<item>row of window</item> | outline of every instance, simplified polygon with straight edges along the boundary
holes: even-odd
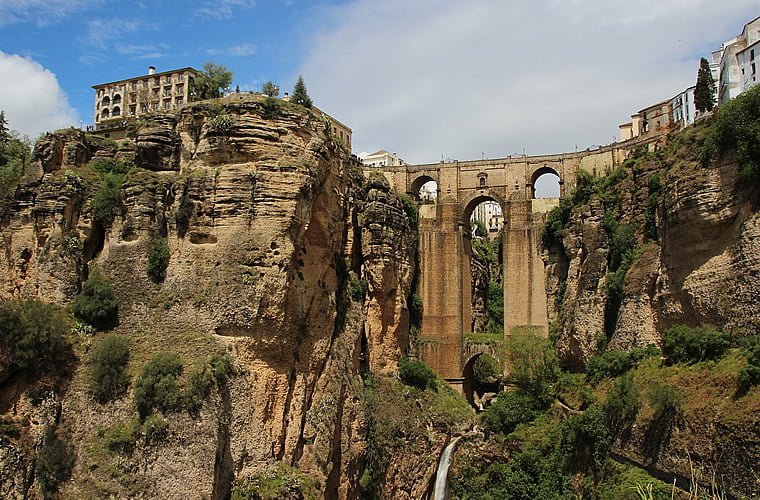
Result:
[[[185,81],[185,74],[177,74],[175,75],[166,75],[162,77],[153,77],[144,79],[139,81],[135,80],[128,83],[128,87],[132,91],[147,89],[152,86],[157,87],[163,84],[170,86],[173,83],[183,84]],[[97,95],[98,99],[103,98],[106,93],[123,92],[127,90],[127,85],[115,85],[107,89],[103,88],[99,89]]]
[[[184,104],[184,98],[181,96],[177,96],[172,104],[172,99],[165,99],[160,103],[157,101],[149,103],[140,103],[140,113],[146,113],[150,111],[167,110],[176,108]],[[109,110],[107,107],[102,109],[96,117],[96,121],[117,117],[121,116],[121,109],[118,105]],[[128,112],[128,116],[137,116],[137,104],[130,104]]]

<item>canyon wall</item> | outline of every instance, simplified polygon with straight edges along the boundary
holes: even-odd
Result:
[[[213,353],[227,353],[234,362],[234,373],[226,384],[215,387],[197,418],[181,413],[168,415],[168,434],[160,444],[139,446],[128,457],[104,450],[103,435],[134,415],[130,392],[110,403],[95,403],[89,389],[88,354],[103,335],[72,333],[77,364],[70,378],[28,384],[16,379],[0,386],[2,412],[30,422],[20,439],[3,443],[0,453],[5,479],[0,487],[3,497],[22,497],[37,492],[32,472],[34,455],[25,442],[39,447],[45,427],[54,424],[75,450],[73,478],[62,486],[63,497],[137,496],[226,498],[234,482],[268,473],[279,463],[294,466],[314,481],[320,497],[356,498],[366,450],[362,371],[366,360],[373,371],[392,373],[400,356],[409,350],[407,301],[416,269],[416,230],[395,194],[381,186],[365,185],[360,170],[332,134],[328,117],[279,101],[274,108],[259,99],[231,97],[220,103],[190,105],[178,112],[148,116],[130,130],[131,140],[118,144],[73,130],[47,135],[37,143],[32,168],[17,192],[10,217],[0,228],[3,250],[0,256],[0,297],[34,298],[67,306],[90,274],[100,272],[113,284],[119,303],[119,322],[113,331],[130,339],[130,374],[133,378],[152,355],[162,351],[178,352],[187,369]],[[112,224],[103,224],[92,215],[103,177],[92,168],[93,161],[115,159],[136,164],[124,176]],[[165,279],[156,285],[145,272],[150,245],[156,238],[167,238],[170,256]],[[352,292],[366,287],[366,297]]]

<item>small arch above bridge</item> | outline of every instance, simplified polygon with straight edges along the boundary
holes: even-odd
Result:
[[[564,182],[561,177],[559,172],[554,168],[545,164],[532,172],[530,182],[532,199],[541,198],[559,198],[561,194],[561,189]]]

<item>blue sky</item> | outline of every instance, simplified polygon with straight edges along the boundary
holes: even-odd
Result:
[[[646,105],[671,97],[694,83],[699,59],[741,31],[743,24],[760,14],[756,0],[494,0],[227,0],[126,2],[110,0],[0,0],[0,108],[7,111],[11,126],[33,137],[47,129],[92,122],[93,84],[142,75],[152,63],[159,71],[188,66],[199,68],[209,59],[232,69],[240,89],[257,89],[269,79],[288,91],[301,73],[316,104],[353,128],[356,152],[389,149],[411,162],[429,162],[447,158],[468,159],[568,151],[609,143],[619,134],[617,126]]]
[[[92,85],[144,74],[150,64],[159,71],[188,66],[199,68],[209,59],[234,69],[235,83],[243,89],[258,89],[266,79],[281,82],[284,89],[291,87],[308,42],[305,34],[313,29],[313,22],[323,5],[334,6],[340,2],[312,2],[292,0],[259,1],[229,0],[201,2],[179,1],[116,2],[96,1],[81,2],[76,0],[42,2],[0,1],[0,50],[32,59],[56,75],[79,119],[90,122],[93,97]]]

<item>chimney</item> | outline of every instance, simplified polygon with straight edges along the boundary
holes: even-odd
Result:
[[[155,69],[157,69],[153,66],[149,66],[148,69],[148,75],[153,75],[155,73]]]

